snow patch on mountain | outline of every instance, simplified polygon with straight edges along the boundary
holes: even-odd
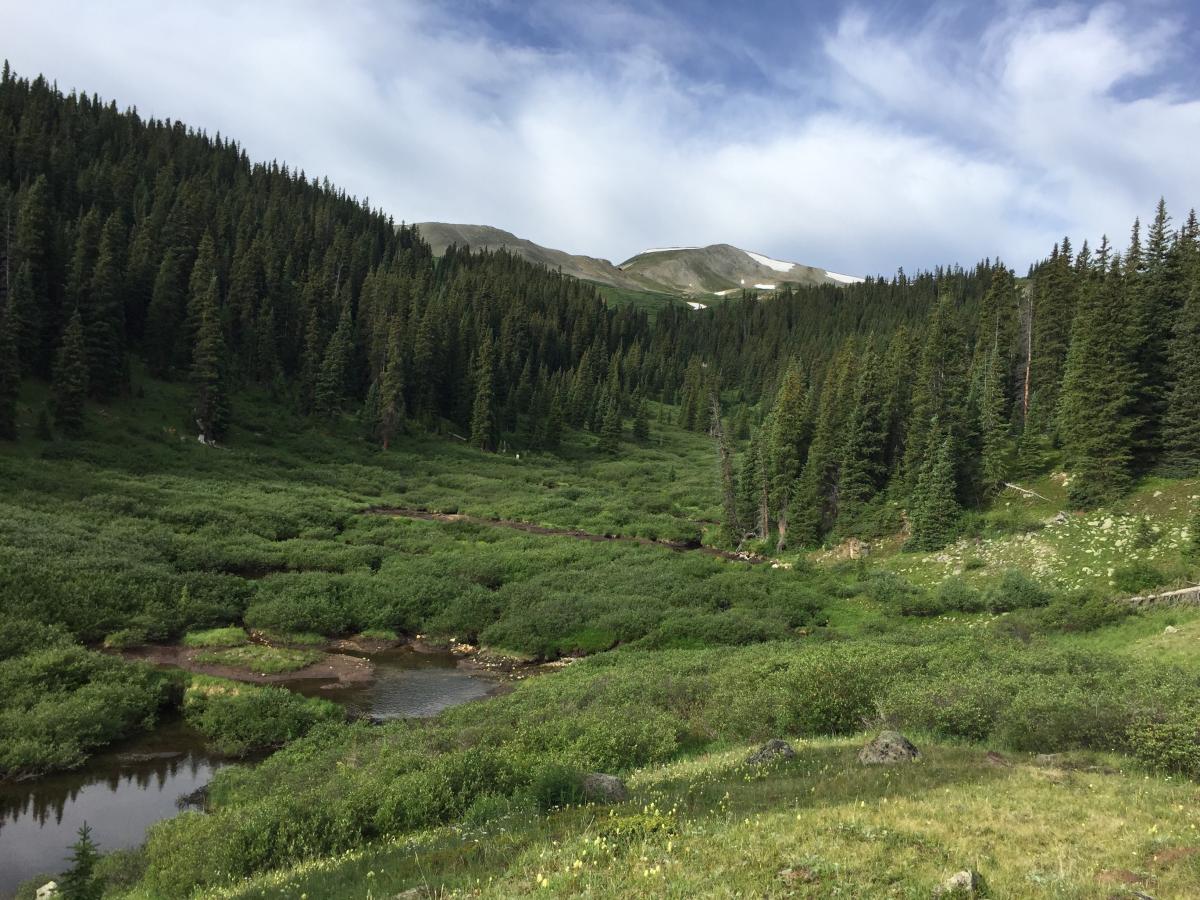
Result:
[[[678,247],[672,247],[652,248],[644,250],[638,255],[642,255],[652,253],[666,252],[684,250],[690,250],[703,249],[695,246],[680,246]]]
[[[699,310],[706,309],[708,305],[698,302],[692,301],[688,301],[687,304],[691,309],[695,310]]]
[[[761,290],[774,290],[776,286],[774,284],[756,283],[754,287]]]
[[[783,272],[789,272],[795,265],[794,263],[778,260],[756,253],[748,251],[744,251],[746,255],[755,261],[776,271]]]
[[[851,276],[833,272],[826,270],[825,274],[829,278],[841,283],[850,284],[863,283],[865,278],[857,276]]]

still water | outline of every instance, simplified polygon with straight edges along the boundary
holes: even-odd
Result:
[[[62,871],[79,828],[85,821],[93,828],[93,838],[103,852],[141,845],[148,827],[189,807],[188,796],[208,783],[219,768],[236,762],[206,752],[202,737],[177,720],[94,757],[81,769],[20,784],[0,783],[0,898],[10,898],[18,884],[35,875]],[[431,716],[450,706],[482,698],[494,689],[495,682],[460,668],[450,653],[419,653],[403,648],[371,655],[377,678],[371,684],[350,688],[329,689],[319,682],[298,682],[288,685],[304,694],[324,697],[346,706],[350,711],[383,720]]]

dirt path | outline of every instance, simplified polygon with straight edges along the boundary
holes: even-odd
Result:
[[[512,529],[531,534],[568,537],[595,542],[626,542],[661,547],[679,552],[690,551],[728,560],[763,564],[769,560],[750,553],[727,551],[702,545],[699,541],[672,541],[642,537],[592,533],[580,530],[546,527],[518,521],[486,518],[461,514],[438,513],[419,509],[396,507],[371,507],[362,512],[367,515],[391,516],[419,520],[449,523],[460,522]]]

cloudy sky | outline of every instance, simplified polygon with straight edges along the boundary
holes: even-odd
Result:
[[[1021,270],[1065,232],[1077,240],[1107,232],[1123,242],[1134,215],[1147,215],[1162,194],[1179,220],[1200,197],[1200,19],[1189,0],[1099,4],[886,2],[876,3],[571,0],[376,0],[372,2],[229,2],[0,0],[0,51],[22,75],[45,74],[65,90],[76,88],[238,139],[254,159],[275,158],[329,179],[402,219],[494,224],[544,244],[621,261],[644,247],[721,242],[845,272],[877,273],[999,256]]]

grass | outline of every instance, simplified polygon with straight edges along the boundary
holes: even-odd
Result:
[[[1126,596],[1139,590],[1122,578],[1135,566],[1149,574],[1133,584],[1167,588],[1181,582],[1194,572],[1194,561],[1189,558],[1192,519],[1200,505],[1200,482],[1189,480],[1144,479],[1126,499],[1105,508],[1084,513],[1068,509],[1061,480],[1050,477],[1030,484],[1053,503],[1007,490],[977,519],[981,538],[965,538],[943,550],[932,553],[878,553],[870,563],[898,573],[919,586],[932,587],[951,575],[977,586],[991,585],[1007,568],[1021,568],[1046,585],[1062,591],[1089,590],[1105,595]],[[1055,518],[1065,512],[1065,521]]]
[[[328,640],[325,636],[312,632],[265,631],[260,633],[263,640],[272,645],[313,646],[323,646]]]
[[[244,629],[236,626],[223,627],[199,631],[189,632],[182,637],[181,644],[186,647],[197,648],[234,647],[248,643],[248,637]]]
[[[325,654],[318,651],[275,647],[252,644],[201,653],[195,657],[196,662],[207,665],[228,666],[266,675],[281,674],[300,670],[321,660]]]
[[[1161,897],[1195,896],[1200,889],[1200,813],[1193,802],[1194,786],[1128,771],[1119,757],[1068,755],[1060,765],[1041,766],[1028,754],[1009,754],[999,765],[988,761],[983,749],[921,742],[923,761],[894,767],[862,767],[854,754],[867,735],[795,741],[798,757],[759,773],[742,767],[748,745],[636,771],[628,779],[633,799],[619,807],[566,809],[544,818],[508,818],[477,828],[438,829],[256,879],[210,897],[385,896],[417,886],[434,893],[461,891],[484,897],[549,896],[631,897],[764,896],[928,897],[950,874],[968,867],[980,871],[993,897],[1105,897],[1139,887]]]

